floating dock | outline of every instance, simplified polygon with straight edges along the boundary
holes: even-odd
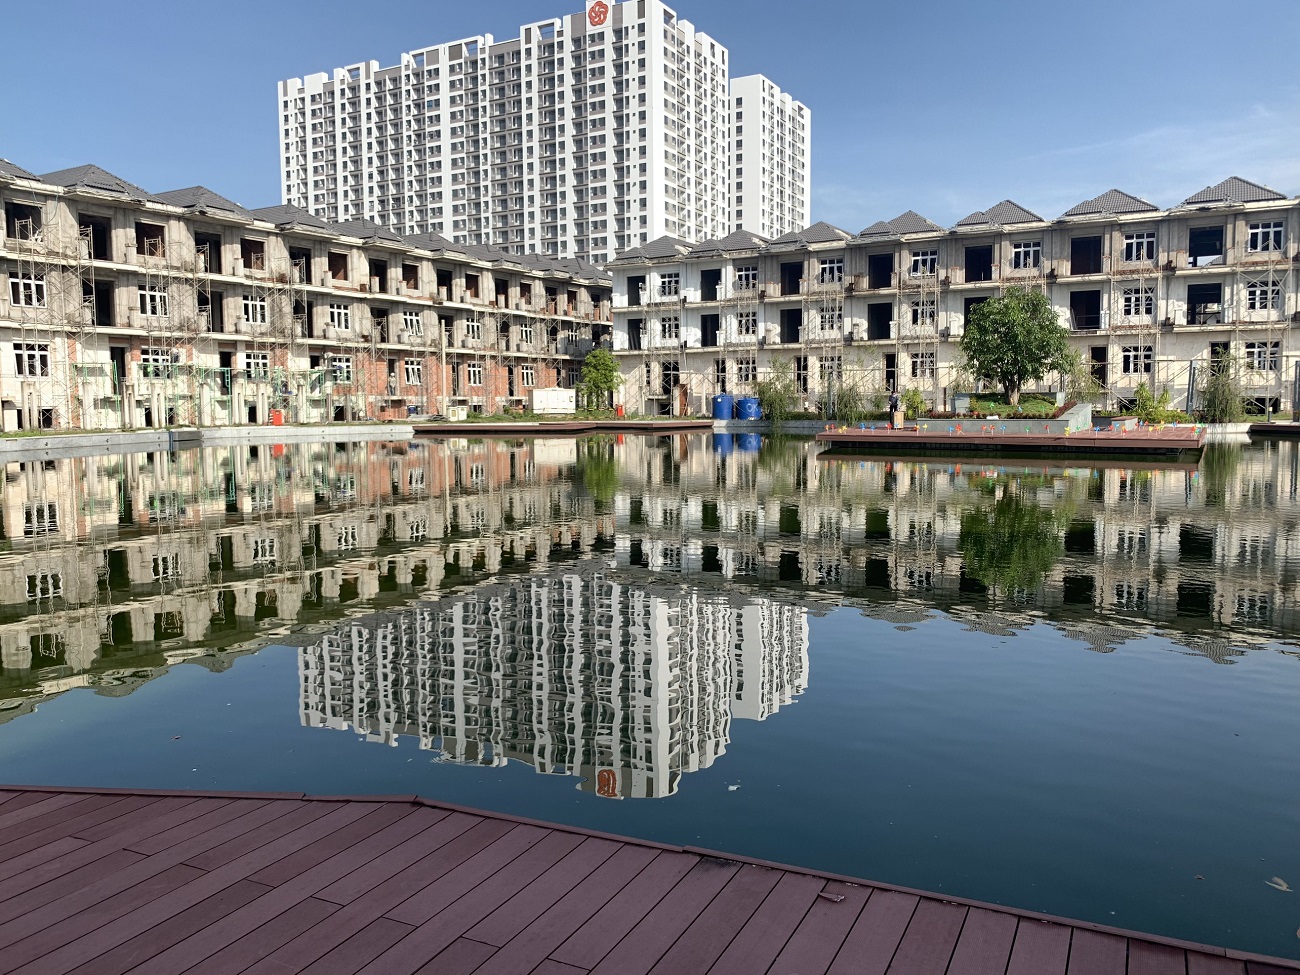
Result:
[[[1198,459],[1206,443],[1204,428],[1191,426],[1141,427],[1130,430],[1086,430],[1067,433],[1051,431],[1035,432],[1033,422],[996,423],[932,421],[917,426],[899,429],[877,428],[837,428],[817,433],[815,439],[836,451],[908,455],[927,454],[951,456],[973,453],[989,457],[1018,457],[1069,456],[1078,460],[1128,457],[1149,459],[1154,456],[1178,460]]]
[[[416,797],[313,797],[300,794],[186,793],[104,789],[0,787],[0,972],[28,975],[210,975],[362,972],[366,975],[942,975],[1278,975],[1300,971],[1300,962],[1270,958],[695,849],[658,844],[430,802]]]
[[[636,420],[628,419],[511,422],[457,422],[413,423],[415,435],[439,438],[524,437],[560,437],[602,433],[674,434],[712,431],[712,420],[683,418],[679,420]]]

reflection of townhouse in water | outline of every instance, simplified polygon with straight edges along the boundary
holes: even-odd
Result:
[[[451,582],[471,582],[524,559],[542,561],[589,551],[610,528],[569,480],[576,448],[542,441],[528,444],[478,443],[449,450],[430,444],[319,444],[294,447],[247,447],[8,463],[0,508],[0,698],[57,693],[112,669],[158,666],[255,640],[270,627],[337,618],[360,603],[380,604]]]
[[[970,572],[963,551],[963,519],[991,509],[1008,492],[1050,514],[1058,549],[1036,587],[997,591],[994,603],[1034,610],[1112,614],[1169,621],[1184,629],[1213,624],[1281,635],[1294,632],[1297,622],[1300,537],[1292,520],[1279,516],[1279,505],[1293,502],[1300,487],[1300,455],[1290,442],[1208,454],[1200,466],[1163,469],[1079,468],[928,461],[889,462],[862,457],[817,460],[817,448],[805,442],[764,445],[762,451],[681,452],[663,443],[629,440],[620,450],[624,477],[614,501],[617,519],[616,552],[620,563],[675,574],[716,573],[739,582],[747,578],[843,592],[877,591],[956,607],[989,603],[988,585]]]
[[[569,572],[535,573],[391,613],[353,621],[300,652],[302,721],[309,726],[356,730],[373,740],[391,743],[407,734],[448,762],[477,764],[529,763],[540,772],[580,776],[580,788],[607,797],[662,797],[676,792],[682,774],[708,767],[727,747],[731,717],[764,719],[805,690],[808,677],[806,609],[764,597],[722,598],[690,588],[625,580],[591,564]]]

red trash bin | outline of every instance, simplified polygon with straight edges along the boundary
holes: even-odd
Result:
[[[282,410],[278,409],[272,409],[270,412],[270,425],[279,426],[283,425],[284,421],[284,415]]]
[[[625,407],[621,404],[616,405],[616,416],[621,418],[625,416]]]

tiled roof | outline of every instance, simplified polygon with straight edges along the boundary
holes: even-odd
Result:
[[[794,244],[802,246],[821,243],[846,242],[851,239],[853,235],[824,221],[820,221],[807,228],[782,235],[769,243],[774,246]]]
[[[1097,197],[1079,204],[1064,213],[1063,217],[1094,215],[1116,215],[1129,213],[1158,211],[1158,207],[1145,200],[1117,189],[1111,189]]]
[[[943,228],[912,210],[909,210],[888,222],[890,226],[896,231],[901,234],[924,233],[941,231]]]
[[[1183,201],[1182,206],[1187,206],[1211,203],[1245,203],[1287,199],[1284,195],[1270,188],[1233,176],[1215,185],[1206,188]]]
[[[1011,200],[1004,200],[985,211],[977,211],[958,222],[957,227],[987,226],[1002,227],[1016,224],[1042,221],[1042,218]]]
[[[22,179],[27,179],[36,180],[38,177],[34,174],[5,159],[0,158],[0,176]]]
[[[768,242],[766,238],[742,229],[738,230],[723,238],[706,241],[696,245],[690,252],[691,256],[699,256],[758,250],[765,246]]]
[[[889,223],[884,221],[879,221],[866,228],[859,234],[859,238],[864,239],[880,239],[893,237],[898,234]]]
[[[408,235],[405,239],[408,244],[417,248],[437,252],[453,251],[459,253],[461,248],[437,233],[430,232],[414,235]]]
[[[689,242],[670,235],[665,235],[637,247],[628,250],[616,256],[610,264],[631,263],[639,263],[649,260],[680,257],[688,253],[692,246]]]
[[[279,227],[299,226],[326,231],[331,231],[330,224],[323,219],[301,208],[287,204],[262,208],[251,211],[255,218],[269,222]]]
[[[252,212],[202,186],[163,192],[156,194],[158,198],[170,204],[184,208],[200,211],[215,211],[249,221],[255,219]]]
[[[340,235],[345,235],[368,241],[379,241],[398,244],[404,243],[403,238],[391,230],[374,221],[362,218],[343,222],[328,222],[329,228]]]
[[[135,201],[163,202],[159,198],[143,189],[120,178],[93,164],[89,164],[40,175],[40,181],[74,190],[80,189],[119,195]]]

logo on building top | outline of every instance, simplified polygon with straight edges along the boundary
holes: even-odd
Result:
[[[602,0],[594,0],[594,2],[589,2],[587,9],[587,17],[591,26],[596,27],[602,26],[606,23],[610,10],[609,5]]]

